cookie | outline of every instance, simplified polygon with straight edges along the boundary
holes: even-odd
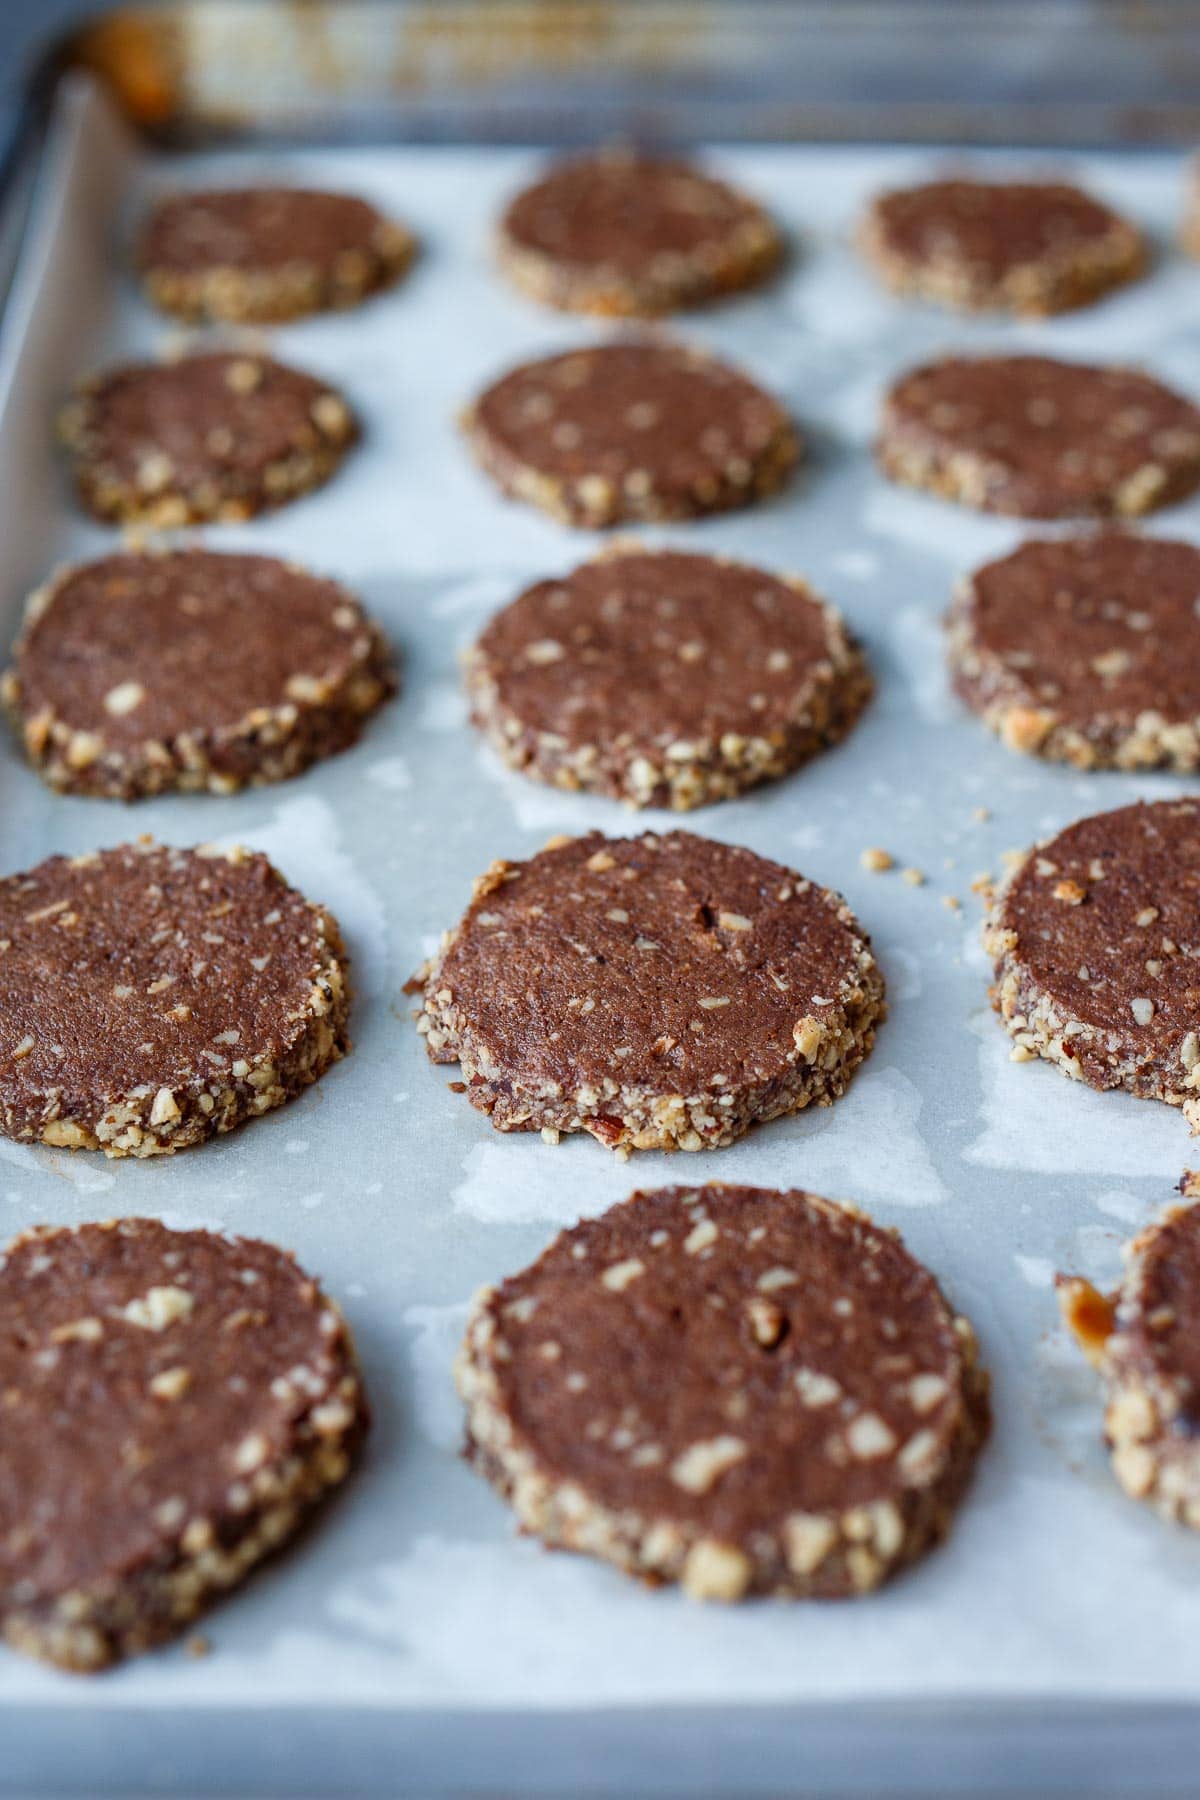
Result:
[[[1012,748],[1083,768],[1170,768],[1187,774],[1200,766],[1200,619],[1194,606],[1200,591],[1200,552],[1190,544],[1109,531],[1083,537],[1027,542],[1011,555],[982,567],[958,589],[949,619],[949,656],[956,692]]]
[[[758,284],[777,267],[782,255],[781,237],[765,210],[742,193],[687,162],[612,149],[559,162],[509,204],[501,222],[498,247],[502,265],[518,287],[537,300],[565,310],[605,315],[658,316]]]
[[[322,1075],[348,1048],[345,954],[335,920],[286,884],[264,856],[241,850],[167,848],[142,841],[73,858],[52,856],[28,873],[0,880],[0,1126],[5,1136],[73,1149],[102,1149],[110,1156],[167,1154],[195,1144],[284,1103]]]
[[[26,1231],[0,1257],[0,1392],[4,1397],[3,1471],[0,1487],[0,1635],[15,1649],[72,1671],[97,1670],[170,1638],[292,1536],[315,1506],[346,1477],[369,1418],[352,1342],[341,1315],[288,1254],[266,1243],[135,1219]]]
[[[909,372],[893,386],[886,397],[877,452],[882,470],[893,479],[990,512],[1040,518],[1142,514],[1185,497],[1200,483],[1200,409],[1151,377],[1133,369],[1096,367],[1030,355],[943,359]]]
[[[1042,1057],[1095,1089],[1120,1088],[1181,1107],[1192,1126],[1200,1129],[1200,980],[1197,975],[1196,893],[1200,880],[1200,801],[1175,800],[1128,806],[1080,820],[1030,852],[995,898],[983,939],[996,967],[992,1000],[1015,1044],[1014,1060]]]
[[[1148,256],[1142,234],[1121,216],[1074,185],[1057,182],[994,182],[951,177],[884,193],[873,200],[859,232],[861,248],[877,272],[892,290],[961,309],[1003,309],[1021,315],[1045,315],[1083,306],[1144,272]]]
[[[864,659],[837,612],[817,599],[801,580],[778,578],[744,564],[709,556],[625,546],[558,579],[536,583],[493,619],[468,655],[465,675],[475,721],[508,765],[555,786],[606,794],[638,805],[667,805],[681,810],[722,799],[796,768],[849,731],[873,690]]]
[[[713,1185],[642,1192],[561,1234],[532,1266],[476,1297],[456,1373],[467,1411],[468,1455],[513,1506],[522,1527],[554,1545],[596,1555],[651,1583],[678,1581],[695,1598],[736,1601],[752,1595],[841,1597],[868,1592],[944,1537],[988,1427],[987,1381],[978,1364],[974,1333],[898,1239],[856,1211],[804,1193]]]
[[[332,476],[357,434],[357,424],[345,401],[317,378],[262,356],[221,350],[167,362],[123,365],[87,381],[61,417],[61,435],[74,456],[77,487],[84,506],[99,519],[168,529],[196,521],[238,521],[287,502],[322,485]]]
[[[135,257],[148,299],[160,309],[187,320],[282,321],[323,310],[351,307],[396,280],[412,260],[415,242],[407,231],[361,198],[349,194],[279,187],[180,192],[160,200],[142,226]]]
[[[1193,161],[1188,174],[1186,205],[1180,231],[1181,246],[1186,253],[1194,257],[1200,257],[1200,164]]]
[[[714,1149],[730,1144],[753,1124],[836,1099],[871,1048],[885,1009],[883,979],[865,935],[841,898],[755,853],[682,832],[611,840],[598,833],[554,841],[527,862],[497,862],[477,883],[470,908],[410,987],[423,995],[418,1021],[432,1062],[460,1064],[468,1098],[500,1131],[541,1130],[548,1138],[583,1129],[613,1149]]]
[[[62,572],[29,599],[23,631],[0,690],[30,759],[51,786],[63,791],[128,799],[173,790],[227,793],[245,785],[285,779],[355,742],[366,719],[396,687],[386,641],[353,598],[336,584],[271,557],[192,550],[117,554]]]
[[[1106,1297],[1081,1278],[1059,1277],[1059,1299],[1067,1322],[1101,1375],[1106,1401],[1104,1424],[1114,1475],[1127,1494],[1149,1504],[1162,1516],[1200,1530],[1200,1206],[1178,1206],[1139,1234],[1127,1249],[1125,1273],[1118,1292]]]
[[[468,412],[463,425],[478,460],[506,495],[532,503],[572,526],[600,528],[624,521],[681,519],[743,506],[778,490],[800,455],[798,436],[780,405],[748,378],[698,350],[662,342],[628,340],[571,351],[515,368],[487,389]]]

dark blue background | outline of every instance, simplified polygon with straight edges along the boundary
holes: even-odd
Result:
[[[7,124],[29,69],[41,48],[87,17],[110,10],[115,0],[0,0],[0,125]]]

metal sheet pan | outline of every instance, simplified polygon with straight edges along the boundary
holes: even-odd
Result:
[[[119,5],[69,36],[48,58],[47,73],[79,63],[101,72],[131,119],[166,142],[271,135],[556,143],[616,135],[672,140],[818,140],[1097,144],[1195,141],[1200,135],[1200,7],[1187,0],[933,0],[472,0],[168,0],[167,4]]]
[[[304,1098],[227,1141],[142,1166],[0,1144],[0,1226],[138,1212],[263,1234],[291,1245],[343,1300],[359,1336],[379,1418],[363,1473],[306,1542],[213,1616],[209,1659],[168,1651],[88,1684],[0,1658],[0,1790],[104,1792],[317,1790],[592,1789],[867,1792],[997,1787],[997,1744],[1011,1746],[1014,1775],[1067,1785],[1075,1751],[1101,1733],[1104,1781],[1121,1777],[1157,1725],[1175,1751],[1195,1744],[1200,1544],[1125,1501],[1105,1470],[1093,1384],[1057,1329],[1050,1277],[1057,1266],[1111,1278],[1120,1241],[1164,1202],[1194,1148],[1171,1110],[1076,1089],[1043,1065],[1014,1068],[987,1004],[970,882],[1004,851],[1096,807],[1180,791],[1172,778],[1084,777],[1013,758],[959,711],[945,691],[938,621],[956,573],[1019,539],[1021,529],[885,486],[867,456],[880,388],[895,368],[948,345],[1050,345],[1068,355],[1135,359],[1200,394],[1195,270],[1167,247],[1182,189],[1177,156],[1060,158],[1151,226],[1164,246],[1153,279],[1092,311],[1035,326],[956,320],[882,296],[855,263],[847,232],[867,193],[929,164],[926,152],[786,146],[712,152],[774,208],[797,239],[788,275],[767,292],[683,322],[682,331],[745,363],[793,406],[813,446],[808,470],[761,509],[655,535],[805,572],[866,637],[881,693],[853,738],[794,779],[691,818],[693,827],[767,853],[843,890],[877,941],[894,1008],[873,1056],[838,1107],[769,1126],[723,1154],[615,1162],[592,1142],[500,1138],[426,1062],[400,986],[493,856],[528,854],[554,831],[630,827],[618,807],[550,792],[503,773],[465,726],[455,655],[488,614],[531,579],[571,566],[594,542],[494,496],[457,441],[454,412],[484,377],[520,357],[591,338],[593,326],[543,313],[509,293],[489,265],[488,230],[501,199],[537,162],[529,150],[247,148],[160,162],[132,143],[93,90],[72,86],[60,103],[0,348],[0,533],[6,639],[25,591],[58,559],[100,552],[113,539],[74,510],[52,440],[53,410],[72,377],[118,353],[155,350],[170,332],[136,297],[122,254],[131,219],[161,183],[275,177],[357,187],[410,220],[425,250],[409,281],[362,312],[278,330],[276,351],[339,382],[365,416],[366,442],[328,489],[268,519],[207,534],[210,543],[281,550],[354,585],[404,652],[405,690],[356,750],[294,783],[233,798],[170,798],[133,807],[51,797],[8,745],[0,749],[0,867],[150,832],[172,842],[232,838],[260,848],[343,920],[358,976],[354,1053]],[[997,1431],[952,1542],[919,1570],[862,1606],[704,1610],[513,1538],[505,1509],[455,1457],[459,1423],[448,1366],[471,1290],[532,1256],[560,1224],[646,1185],[683,1178],[801,1184],[858,1201],[903,1233],[977,1323],[996,1382]],[[859,851],[877,843],[928,874],[923,888],[862,872]],[[1196,501],[1154,526],[1190,536],[1200,525]],[[1165,1786],[1184,1765],[1163,1755],[1138,1783]]]

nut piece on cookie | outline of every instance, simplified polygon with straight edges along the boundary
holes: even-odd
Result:
[[[89,512],[103,521],[165,529],[206,521],[237,522],[291,501],[329,481],[358,435],[358,424],[344,398],[315,377],[258,354],[218,351],[187,356],[171,362],[122,365],[85,381],[60,417],[61,436],[73,456],[79,497]]]
[[[29,872],[0,880],[0,1133],[18,1140],[140,1158],[184,1149],[280,1106],[319,1078],[348,1049],[346,956],[337,924],[325,910],[289,887],[264,856],[241,850],[168,848],[146,840],[73,858],[52,856]]]
[[[174,790],[228,793],[246,785],[285,779],[356,742],[366,720],[397,687],[390,652],[380,631],[350,594],[333,582],[271,557],[193,550],[118,554],[62,571],[27,602],[24,626],[0,692],[32,764],[59,791],[128,799]]]
[[[961,177],[937,180],[881,194],[870,204],[858,236],[866,258],[893,291],[961,309],[995,309],[1036,316],[1082,307],[1145,272],[1148,248],[1140,231],[1113,210],[1075,186],[1058,182],[995,182]]]
[[[910,371],[894,383],[886,396],[876,450],[880,466],[891,479],[985,511],[1033,518],[1132,517],[1166,506],[1192,493],[1200,481],[1200,411],[1192,402],[1140,370],[1072,363],[1032,354],[941,359]]]
[[[683,832],[611,840],[599,833],[556,841],[527,862],[498,862],[477,882],[471,906],[409,987],[422,998],[417,1022],[432,1062],[460,1064],[468,1098],[500,1131],[588,1132],[613,1149],[701,1149],[726,1147],[754,1124],[838,1098],[869,1051],[885,1011],[883,979],[865,935],[841,897],[754,853]]]
[[[1124,1275],[1117,1293],[1106,1297],[1080,1278],[1059,1277],[1059,1300],[1068,1326],[1101,1377],[1105,1399],[1104,1430],[1115,1478],[1129,1495],[1152,1506],[1162,1517],[1200,1529],[1200,1205],[1176,1206],[1140,1233],[1128,1248]]]
[[[0,1394],[4,1396],[3,1479],[0,1483],[0,1637],[18,1651],[78,1672],[95,1671],[175,1636],[293,1535],[324,1497],[344,1480],[368,1426],[368,1411],[351,1336],[338,1310],[287,1253],[270,1244],[202,1230],[174,1230],[153,1219],[131,1219],[65,1228],[46,1226],[25,1232],[0,1255]]]
[[[995,965],[991,1000],[1023,1061],[1037,1056],[1097,1090],[1117,1088],[1180,1107],[1194,1130],[1200,1126],[1200,990],[1195,977],[1195,897],[1200,878],[1200,801],[1184,799],[1128,806],[1082,819],[1030,851],[998,889],[984,928],[984,944]]]
[[[463,427],[477,460],[506,495],[531,503],[574,527],[602,528],[622,522],[684,519],[749,505],[779,489],[802,454],[798,435],[781,404],[746,376],[697,349],[654,339],[629,338],[570,351],[515,368],[488,387],[467,411]]]
[[[517,286],[540,302],[565,310],[613,316],[656,316],[693,306],[760,283],[776,268],[782,256],[782,240],[768,213],[753,200],[693,165],[616,148],[560,161],[510,202],[499,226],[499,253],[502,266]]]
[[[954,1313],[930,1272],[862,1213],[807,1194],[712,1184],[644,1192],[561,1234],[535,1263],[476,1298],[455,1372],[467,1412],[468,1458],[511,1504],[522,1527],[548,1544],[595,1555],[650,1583],[678,1582],[693,1598],[733,1602],[755,1595],[834,1598],[866,1594],[945,1536],[989,1426],[987,1385],[969,1322]]]
[[[1183,542],[1105,530],[1085,536],[1028,541],[1011,554],[982,567],[960,585],[948,621],[948,652],[954,687],[959,695],[1009,747],[1080,768],[1167,768],[1189,774],[1200,765],[1200,620],[1195,603],[1200,590],[1200,550]]]
[[[625,544],[559,578],[537,582],[493,618],[467,656],[466,681],[474,720],[509,767],[560,788],[610,795],[635,806],[658,805],[683,810],[723,799],[795,769],[851,730],[873,690],[865,659],[839,615],[797,578],[781,578],[727,559]]]
[[[351,307],[394,282],[411,262],[416,244],[408,231],[357,196],[309,189],[262,187],[179,192],[161,200],[143,223],[136,249],[136,261],[148,299],[163,311],[188,320],[281,322],[323,310]]]

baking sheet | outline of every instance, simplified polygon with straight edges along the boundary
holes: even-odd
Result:
[[[794,407],[813,448],[809,468],[781,497],[748,513],[646,535],[805,572],[865,637],[881,691],[852,739],[793,779],[686,819],[689,827],[755,848],[843,891],[877,943],[893,1006],[874,1053],[838,1106],[770,1125],[724,1153],[615,1161],[592,1141],[499,1136],[427,1062],[400,987],[495,855],[525,856],[556,831],[640,829],[679,821],[541,789],[502,771],[465,725],[455,655],[489,614],[533,579],[573,565],[595,541],[498,499],[459,444],[453,415],[480,382],[512,361],[592,339],[594,326],[541,311],[513,295],[491,270],[487,235],[503,196],[535,166],[532,154],[486,150],[252,151],[154,165],[133,153],[96,95],[77,86],[64,101],[0,357],[0,511],[6,638],[23,594],[55,560],[103,552],[115,539],[74,512],[51,436],[53,408],[73,377],[119,353],[152,352],[176,334],[141,305],[122,263],[121,239],[149,191],[166,182],[274,179],[358,188],[417,228],[424,255],[406,283],[360,312],[274,331],[276,352],[339,383],[364,416],[365,441],[330,487],[268,519],[207,533],[209,543],[284,552],[353,585],[403,650],[404,689],[354,751],[292,783],[239,796],[120,804],[51,797],[6,741],[0,749],[0,865],[6,871],[146,831],[172,842],[236,839],[268,852],[291,880],[337,912],[355,959],[354,1053],[300,1100],[237,1135],[181,1156],[136,1165],[0,1143],[0,1230],[137,1212],[268,1236],[291,1246],[345,1304],[361,1348],[378,1419],[367,1464],[314,1532],[205,1622],[214,1654],[198,1662],[174,1648],[87,1683],[0,1655],[0,1738],[62,1708],[242,1714],[257,1709],[574,1709],[877,1701],[1194,1700],[1200,1613],[1200,1539],[1167,1528],[1121,1496],[1105,1470],[1093,1381],[1055,1323],[1054,1268],[1113,1278],[1119,1243],[1153,1214],[1198,1148],[1173,1110],[1074,1087],[1045,1065],[1014,1066],[987,1004],[971,879],[1017,847],[1089,810],[1182,791],[1177,778],[1084,777],[1012,757],[959,709],[944,686],[939,624],[956,573],[1020,540],[1020,524],[985,519],[885,485],[866,456],[879,394],[892,370],[948,347],[1019,346],[1138,362],[1200,395],[1199,272],[1168,247],[1183,189],[1180,158],[1057,158],[1161,235],[1154,279],[1083,314],[1037,325],[966,321],[888,300],[858,267],[847,234],[866,195],[929,166],[925,154],[795,147],[731,151],[719,159],[795,232],[792,267],[770,291],[684,321],[681,331],[742,361]],[[672,1592],[645,1593],[607,1568],[516,1540],[506,1508],[456,1458],[460,1416],[448,1369],[473,1289],[533,1257],[558,1227],[643,1185],[704,1178],[802,1186],[858,1201],[901,1231],[977,1325],[995,1382],[996,1430],[950,1545],[865,1604],[698,1609]],[[878,843],[929,875],[924,888],[862,871],[859,852]],[[1196,534],[1200,502],[1158,516],[1155,531]]]
[[[964,32],[962,0],[807,0],[801,5],[752,0],[423,0],[317,0],[263,6],[262,0],[156,0],[107,6],[50,51],[52,58],[101,71],[127,111],[159,140],[189,146],[240,135],[352,139],[562,145],[653,133],[656,143],[692,143],[702,134],[720,142],[913,142],[1082,145],[1189,144],[1200,138],[1200,103],[1195,76],[1197,0],[1006,0],[1002,6],[974,4]]]

